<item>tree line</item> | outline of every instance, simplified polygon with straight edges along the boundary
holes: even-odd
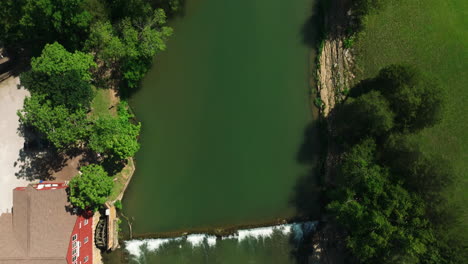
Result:
[[[454,174],[449,162],[445,160],[441,156],[424,153],[411,137],[416,133],[426,128],[434,126],[441,120],[444,96],[436,84],[416,69],[410,66],[392,65],[381,70],[375,78],[365,80],[352,89],[347,99],[335,109],[332,138],[338,145],[340,150],[336,176],[336,187],[329,188],[327,192],[328,203],[326,208],[336,224],[345,235],[345,243],[349,256],[347,263],[463,263],[468,259],[466,234],[462,234],[449,236],[446,231],[448,226],[457,224],[457,211],[449,206],[446,193],[454,184]]]
[[[135,122],[126,102],[121,99],[115,115],[92,117],[91,104],[95,95],[93,87],[117,90],[121,97],[131,94],[138,87],[141,80],[152,65],[154,55],[166,49],[166,42],[173,30],[166,25],[167,16],[176,15],[183,6],[183,0],[3,0],[0,12],[0,45],[13,57],[25,58],[30,61],[30,69],[20,75],[21,84],[30,92],[30,96],[25,99],[23,109],[17,112],[22,125],[33,130],[48,142],[52,148],[61,153],[75,148],[92,150],[100,158],[98,164],[92,164],[81,168],[82,175],[74,178],[70,183],[70,200],[75,206],[87,210],[97,210],[107,198],[113,186],[112,179],[102,165],[109,164],[123,163],[137,152],[139,148],[138,137],[141,125]]]

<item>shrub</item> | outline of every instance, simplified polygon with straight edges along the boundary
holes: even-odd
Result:
[[[117,200],[114,204],[114,205],[118,210],[122,210],[122,204],[120,200]]]

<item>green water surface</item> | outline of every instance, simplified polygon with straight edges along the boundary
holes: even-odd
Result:
[[[305,140],[304,131],[313,121],[309,92],[311,48],[304,44],[303,27],[312,14],[312,0],[187,0],[184,15],[171,21],[175,34],[168,43],[168,49],[157,57],[140,90],[130,100],[138,119],[142,122],[141,149],[136,156],[137,170],[123,200],[124,214],[133,219],[133,234],[144,234],[218,227],[264,222],[295,216],[298,210],[295,199],[299,194],[300,184],[309,174],[311,167],[298,161],[298,154]]]

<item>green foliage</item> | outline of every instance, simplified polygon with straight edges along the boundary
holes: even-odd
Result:
[[[393,128],[394,124],[394,115],[390,108],[389,104],[381,94],[377,91],[372,91],[353,100],[348,100],[339,110],[337,114],[337,134],[341,136],[346,142],[354,143],[365,137],[376,137],[383,136]]]
[[[88,109],[94,94],[93,93],[90,83],[81,79],[78,73],[74,71],[66,72],[60,75],[56,75],[48,76],[44,74],[32,71],[21,74],[21,84],[33,94],[39,94],[43,95],[55,105],[63,105],[69,109],[73,109],[83,108]]]
[[[70,194],[69,198],[71,203],[75,206],[85,210],[89,210],[96,211],[106,202],[107,198],[110,193],[113,186],[113,181],[111,177],[109,177],[102,167],[94,164],[82,167],[81,170],[82,174],[76,176],[70,181],[69,186]]]
[[[76,109],[81,107],[88,108],[92,99],[93,95],[90,83],[91,76],[89,71],[90,67],[96,66],[90,55],[79,52],[71,53],[66,51],[64,47],[57,43],[52,44],[47,44],[44,48],[40,57],[33,58],[31,64],[33,69],[21,75],[21,84],[33,94],[42,94],[55,105],[63,105],[71,109]]]
[[[147,0],[107,0],[111,16],[111,21],[119,21],[125,18],[136,19],[136,18],[147,17],[151,10],[151,6]]]
[[[0,22],[5,44],[9,46],[23,45],[38,51],[42,48],[44,44],[59,41],[68,47],[74,49],[79,48],[82,41],[86,36],[86,32],[90,22],[91,16],[83,7],[84,0],[23,0],[17,1],[7,0],[3,9],[4,1],[2,1],[2,8],[0,11]]]
[[[60,75],[70,71],[74,71],[77,72],[82,80],[87,81],[91,80],[90,68],[97,66],[93,61],[93,56],[79,51],[72,53],[68,52],[63,46],[56,42],[54,43],[45,45],[40,56],[31,60],[32,71],[42,73],[48,76]]]
[[[402,260],[416,260],[423,256],[433,258],[438,258],[438,253],[429,249],[434,241],[434,235],[429,223],[425,217],[425,204],[418,196],[407,191],[398,181],[394,181],[389,174],[388,170],[378,165],[375,159],[376,145],[372,140],[366,140],[351,149],[345,156],[342,162],[340,173],[347,185],[335,191],[335,198],[328,206],[329,212],[334,215],[337,222],[347,230],[347,246],[353,254],[359,259],[359,263],[406,263]]]
[[[125,47],[121,40],[117,35],[112,25],[108,21],[104,22],[99,21],[91,26],[89,37],[85,45],[85,49],[95,52],[96,58],[100,60],[105,62],[108,67],[112,66],[119,61],[124,57],[126,52]]]
[[[44,95],[33,95],[25,99],[24,104],[24,109],[18,111],[18,115],[22,123],[33,127],[43,134],[57,149],[64,149],[81,141],[87,136],[88,128],[88,123],[86,119],[86,113],[81,109],[72,112],[62,105],[57,106],[53,106],[50,101],[45,99]]]
[[[432,82],[427,79],[413,67],[396,65],[391,65],[381,70],[375,81],[376,86],[389,101],[393,111],[396,115],[396,122],[400,127],[401,130],[406,130],[415,131],[432,126],[440,120],[442,104],[442,97],[440,88]]]
[[[381,7],[384,2],[385,1],[379,0],[352,0],[351,3],[351,11],[355,21],[355,31],[358,31],[362,29],[362,23],[363,18],[367,15],[372,11],[377,10]]]
[[[166,23],[166,13],[161,9],[157,9],[147,15],[141,15],[137,18],[126,17],[116,26],[117,30],[108,22],[98,22],[92,26],[90,36],[85,46],[87,50],[95,52],[98,59],[104,61],[108,67],[113,66],[121,73],[127,87],[134,88],[138,86],[139,82],[144,76],[150,67],[154,56],[159,52],[166,49],[166,41],[168,37],[172,35],[172,28],[164,26]]]
[[[336,221],[346,232],[346,246],[359,263],[442,263],[446,258],[454,259],[454,252],[459,252],[460,246],[455,250],[449,250],[449,245],[454,239],[441,239],[440,230],[441,225],[455,222],[450,216],[453,211],[448,210],[444,192],[453,182],[453,172],[447,162],[436,156],[428,156],[420,151],[418,146],[408,140],[409,134],[434,124],[439,120],[438,113],[442,105],[438,89],[413,68],[393,65],[381,70],[377,77],[362,82],[350,92],[350,98],[340,107],[336,109],[335,132],[338,138],[344,139],[342,158],[339,162],[337,178],[343,187],[332,189],[329,196],[331,202],[326,206]]]
[[[344,39],[343,44],[343,45],[345,49],[349,49],[353,47],[355,40],[355,35],[352,35]]]
[[[114,204],[114,205],[118,210],[122,210],[122,204],[120,200],[117,200]]]
[[[110,15],[109,12],[106,1],[98,0],[84,0],[84,7],[87,12],[90,13],[93,22],[105,21],[109,20]]]
[[[314,104],[317,108],[322,109],[326,106],[325,105],[324,103],[319,96],[318,96],[314,98]]]
[[[135,88],[146,73],[151,65],[152,59],[158,52],[166,49],[165,43],[168,37],[172,35],[172,28],[164,26],[166,22],[166,13],[161,9],[156,9],[150,17],[144,20],[136,20],[124,19],[120,26],[121,27],[122,41],[124,44],[126,52],[122,62],[123,77],[126,82],[128,87]]]
[[[466,263],[468,259],[468,189],[468,162],[466,162],[468,153],[468,135],[466,127],[465,114],[468,110],[468,103],[466,105],[468,76],[466,72],[468,61],[466,57],[466,46],[460,43],[468,43],[466,12],[468,8],[468,1],[462,0],[441,1],[437,0],[406,0],[404,1],[386,1],[386,6],[378,12],[371,12],[366,18],[365,28],[355,47],[359,52],[355,57],[358,68],[362,70],[355,80],[376,76],[383,67],[391,64],[400,63],[414,65],[426,75],[437,80],[438,88],[444,95],[443,121],[431,127],[410,135],[410,140],[419,146],[422,152],[429,156],[438,155],[449,161],[455,175],[454,184],[442,192],[447,201],[445,207],[447,211],[442,218],[446,220],[437,227],[437,243],[439,248],[445,248],[441,253],[443,260],[438,263]],[[439,164],[440,158],[436,158],[435,164]]]
[[[138,151],[139,145],[137,138],[139,134],[141,125],[139,124],[136,125],[131,123],[129,119],[132,117],[128,111],[126,103],[120,103],[118,110],[118,117],[99,117],[96,121],[89,136],[89,144],[90,148],[99,153],[103,153],[115,158],[122,160],[132,156]]]

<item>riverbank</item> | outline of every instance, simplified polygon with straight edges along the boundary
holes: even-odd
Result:
[[[326,128],[328,136],[327,145],[322,174],[322,182],[325,187],[335,185],[334,175],[336,171],[336,165],[340,159],[338,147],[332,139],[334,128],[334,120],[333,115],[335,106],[345,99],[349,90],[353,85],[355,65],[352,50],[345,44],[347,40],[347,30],[351,19],[348,13],[350,2],[349,0],[334,0],[323,4],[323,29],[324,35],[319,47],[317,63],[317,96],[321,105],[320,112],[322,117],[326,122]],[[341,232],[331,223],[328,220],[328,215],[323,216],[324,223],[318,230],[316,237],[320,248],[323,249],[320,253],[320,259],[322,263],[343,263],[344,249]]]
[[[318,95],[322,103],[321,113],[323,117],[328,118],[330,114],[337,103],[344,99],[347,92],[351,87],[354,76],[353,72],[354,64],[354,60],[351,49],[345,46],[347,35],[346,34],[350,18],[348,14],[350,0],[332,0],[328,5],[324,3],[323,20],[323,30],[325,33],[319,47],[317,71],[317,89]]]

